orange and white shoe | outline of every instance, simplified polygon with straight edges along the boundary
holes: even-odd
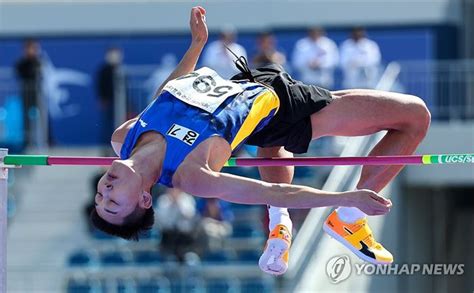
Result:
[[[274,275],[281,275],[285,273],[288,268],[289,254],[289,250],[291,245],[291,241],[292,237],[290,232],[286,226],[280,224],[275,227],[270,233],[269,238],[264,249],[264,251],[259,260],[259,266],[261,270],[267,273]]]
[[[354,223],[348,223],[341,221],[335,209],[328,217],[323,225],[323,230],[332,237],[349,249],[361,259],[370,263],[377,264],[389,264],[393,262],[393,257],[391,253],[383,247],[380,243],[376,242],[369,227],[365,218],[359,220]]]

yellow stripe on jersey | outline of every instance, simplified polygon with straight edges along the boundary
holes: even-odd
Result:
[[[242,125],[231,144],[231,149],[233,150],[253,132],[260,122],[267,117],[268,117],[272,110],[275,110],[274,116],[279,109],[280,103],[278,96],[271,90],[268,89],[265,91],[256,98],[252,105],[248,115]]]

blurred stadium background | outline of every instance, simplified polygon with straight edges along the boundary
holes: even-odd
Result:
[[[257,39],[262,32],[272,31],[279,51],[288,58],[285,66],[297,79],[302,74],[293,65],[295,43],[306,36],[309,28],[322,26],[339,47],[356,25],[365,27],[368,37],[379,45],[382,58],[374,87],[418,95],[425,100],[433,115],[431,130],[417,153],[472,153],[474,145],[474,0],[363,1],[186,1],[114,1],[72,0],[68,1],[0,0],[0,144],[12,153],[41,153],[69,155],[104,155],[108,138],[104,134],[104,110],[101,106],[97,78],[106,51],[113,47],[124,55],[114,93],[113,116],[105,116],[115,124],[141,111],[149,100],[160,76],[176,63],[189,45],[188,17],[191,6],[201,5],[206,8],[211,42],[217,39],[220,31],[231,26],[251,60],[258,50]],[[326,264],[333,256],[348,254],[354,263],[362,263],[321,231],[321,224],[330,209],[290,211],[295,222],[294,241],[288,274],[277,278],[263,274],[258,268],[257,262],[268,232],[264,207],[194,201],[186,197],[189,212],[181,215],[191,228],[177,228],[177,224],[158,223],[152,233],[136,244],[108,237],[89,227],[85,210],[94,195],[93,185],[101,169],[89,167],[41,167],[12,170],[9,177],[8,292],[472,292],[474,288],[474,191],[474,169],[470,166],[436,166],[432,167],[408,167],[383,193],[392,197],[395,207],[388,216],[369,219],[378,238],[394,255],[398,264],[465,264],[463,275],[359,275],[354,272],[344,283],[332,284],[326,273]],[[295,182],[332,190],[343,190],[355,187],[358,168],[340,167],[336,168],[297,168]],[[41,77],[36,105],[25,112],[25,84],[19,81],[16,65],[23,54],[24,41],[31,38],[41,49],[39,54]],[[376,137],[328,139],[313,144],[310,155],[365,155],[376,141]],[[343,88],[343,71],[339,65],[334,70],[333,90]],[[256,170],[240,169],[239,174],[257,176]],[[157,205],[170,205],[162,194],[157,200]],[[26,136],[24,123],[29,123],[32,131]],[[249,147],[244,152],[251,156],[255,150]],[[156,194],[171,193],[165,190],[156,190]],[[179,231],[182,235],[180,239],[172,239]],[[207,226],[209,217],[216,221]]]

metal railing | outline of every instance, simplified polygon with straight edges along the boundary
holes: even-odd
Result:
[[[425,100],[434,120],[454,121],[474,119],[474,60],[451,60],[447,61],[418,61],[400,62],[401,70],[399,78],[399,90],[418,96]]]

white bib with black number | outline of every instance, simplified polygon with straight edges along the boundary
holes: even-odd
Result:
[[[229,97],[244,91],[240,85],[224,79],[219,76],[215,71],[209,68],[205,67],[198,70],[170,81],[165,85],[164,89],[180,100],[186,103],[206,111],[212,113]]]

